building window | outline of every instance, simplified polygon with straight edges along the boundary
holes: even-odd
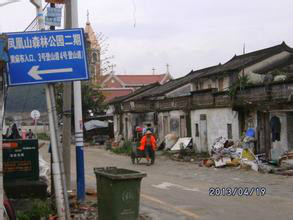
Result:
[[[233,138],[232,133],[232,124],[227,124],[227,133],[228,139],[232,139]]]
[[[199,125],[197,122],[195,125],[195,137],[199,137]]]
[[[169,132],[168,125],[168,116],[163,116],[163,131],[165,137]]]
[[[203,82],[199,82],[199,88],[200,90],[204,89],[204,83]]]
[[[210,90],[212,86],[210,85],[212,84],[208,84],[208,87]]]
[[[222,78],[218,80],[218,87],[219,91],[223,91],[224,85],[224,79]]]
[[[97,53],[93,52],[92,57],[93,64],[94,63],[96,63],[98,59],[97,58]]]

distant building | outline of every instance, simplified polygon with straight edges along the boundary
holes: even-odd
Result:
[[[162,85],[171,80],[173,78],[167,70],[167,73],[163,74],[159,74],[155,75],[155,74],[133,75],[117,75],[113,73],[105,75],[101,77],[101,90],[104,95],[106,99],[106,101],[108,101],[116,97],[127,95],[133,92],[143,86],[155,83],[158,83]]]
[[[163,85],[151,85],[143,87],[133,93],[123,97],[116,98],[109,103],[114,115],[114,133],[116,138],[120,134],[126,139],[132,139],[136,137],[136,128],[151,124],[158,139],[158,143],[162,142],[168,134],[172,133],[179,137],[192,137],[194,148],[197,152],[210,152],[215,140],[221,136],[238,142],[243,134],[249,129],[253,129],[255,133],[254,154],[264,154],[270,159],[273,151],[284,152],[293,150],[293,109],[292,105],[293,89],[293,48],[288,47],[284,42],[281,44],[240,55],[236,55],[225,63],[190,72],[186,75],[177,79],[171,80]]]
[[[91,82],[95,84],[100,84],[102,93],[105,97],[106,101],[108,101],[116,97],[123,96],[127,95],[133,92],[137,89],[143,86],[155,83],[158,83],[162,85],[172,79],[172,77],[169,72],[169,65],[167,65],[167,69],[166,73],[162,74],[156,74],[153,72],[152,74],[148,74],[124,75],[114,74],[113,69],[110,74],[103,75],[101,65],[102,67],[101,54],[101,47],[98,41],[96,34],[93,29],[89,20],[89,15],[88,13],[85,29],[86,37],[87,39],[89,63],[91,76]]]

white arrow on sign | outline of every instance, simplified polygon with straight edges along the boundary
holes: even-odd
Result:
[[[66,73],[73,72],[73,69],[71,68],[56,69],[46,70],[39,70],[39,66],[33,66],[28,73],[28,75],[32,77],[33,79],[37,80],[41,80],[43,79],[39,76],[42,74],[60,73]]]

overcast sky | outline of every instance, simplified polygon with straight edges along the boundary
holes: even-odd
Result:
[[[91,23],[96,33],[101,32],[109,38],[110,49],[109,54],[116,56],[113,61],[116,65],[115,72],[119,74],[138,74],[151,73],[154,66],[156,73],[166,72],[166,63],[170,64],[171,74],[175,77],[183,76],[192,70],[226,62],[235,54],[241,54],[245,43],[247,52],[272,46],[285,41],[289,46],[293,46],[293,2],[289,0],[206,0],[202,1],[196,0],[79,0],[79,27],[85,27],[87,9],[89,10]],[[28,0],[24,0],[13,4],[0,7],[0,32],[23,31],[35,16],[35,10]],[[0,0],[0,4],[4,2],[9,0]]]

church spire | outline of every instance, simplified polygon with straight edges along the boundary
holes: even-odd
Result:
[[[87,10],[87,23],[85,24],[89,25],[90,24],[89,17],[89,10]]]

